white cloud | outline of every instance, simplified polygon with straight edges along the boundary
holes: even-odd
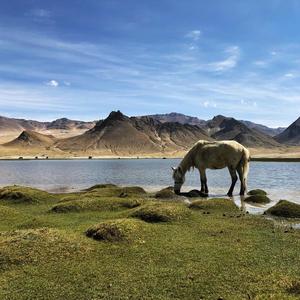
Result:
[[[277,55],[277,52],[276,51],[272,51],[269,53],[273,56]]]
[[[240,48],[237,46],[232,46],[225,49],[225,53],[229,54],[228,58],[224,59],[226,60],[215,62],[208,65],[212,68],[212,70],[219,72],[222,71],[225,71],[233,68],[236,67],[238,61],[240,57]]]
[[[216,108],[217,106],[218,105],[214,102],[209,101],[205,101],[205,103],[204,101],[202,105],[206,108],[211,107]]]
[[[254,61],[253,64],[259,67],[265,67],[269,64],[268,63],[267,61],[260,60],[256,60],[258,61]]]
[[[32,9],[29,13],[28,15],[31,16],[39,18],[49,18],[51,15],[50,11],[43,9],[38,8],[36,9]]]
[[[59,82],[55,80],[51,80],[47,82],[46,81],[46,85],[53,87],[58,87],[59,86]]]
[[[293,78],[296,76],[292,73],[286,73],[284,76],[284,77],[289,78]]]
[[[193,39],[191,40],[196,41],[200,39],[201,34],[202,34],[200,30],[193,30],[189,32],[188,32],[185,37],[188,38]]]

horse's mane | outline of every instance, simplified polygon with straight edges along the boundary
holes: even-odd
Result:
[[[192,146],[192,147],[187,153],[182,160],[180,164],[180,168],[181,167],[184,174],[188,171],[189,171],[195,167],[195,158],[196,154],[199,150],[199,148],[202,148],[205,144],[209,143],[209,141],[201,140],[197,142]]]

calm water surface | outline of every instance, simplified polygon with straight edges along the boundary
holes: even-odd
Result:
[[[9,161],[0,161],[0,186],[3,186],[15,184],[36,187],[52,192],[76,190],[82,189],[98,183],[114,183],[120,185],[138,185],[143,187],[150,192],[173,184],[171,176],[172,174],[171,167],[179,165],[180,159],[123,159],[117,160],[39,160]],[[251,162],[248,183],[249,189],[260,188],[265,189],[270,195],[272,203],[263,207],[264,209],[280,199],[285,199],[296,202],[300,204],[300,162]],[[222,170],[208,170],[208,183],[211,196],[224,196],[229,188],[230,182],[230,177],[226,168]],[[184,189],[185,191],[195,188],[199,189],[199,174],[196,170],[187,174]],[[234,201],[239,202],[241,198],[237,195],[239,190],[239,183],[236,185]],[[261,211],[261,208],[249,207],[253,211]]]

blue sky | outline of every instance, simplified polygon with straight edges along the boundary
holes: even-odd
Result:
[[[105,117],[111,110],[119,109],[127,115],[140,115],[175,111],[207,119],[220,114],[253,121],[272,126],[287,126],[300,116],[300,1],[294,0],[233,0],[213,0],[209,1],[193,0],[181,1],[171,0],[53,0],[0,1],[0,115],[45,120],[67,117],[75,119],[92,120]]]

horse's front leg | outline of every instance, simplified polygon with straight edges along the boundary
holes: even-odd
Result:
[[[200,169],[200,174],[201,186],[201,190],[202,194],[204,192],[206,194],[208,194],[209,190],[208,192],[207,179],[205,169]]]
[[[229,167],[228,168],[231,176],[232,182],[232,183],[227,194],[230,198],[231,197],[236,183],[238,178],[237,179],[236,169]]]

